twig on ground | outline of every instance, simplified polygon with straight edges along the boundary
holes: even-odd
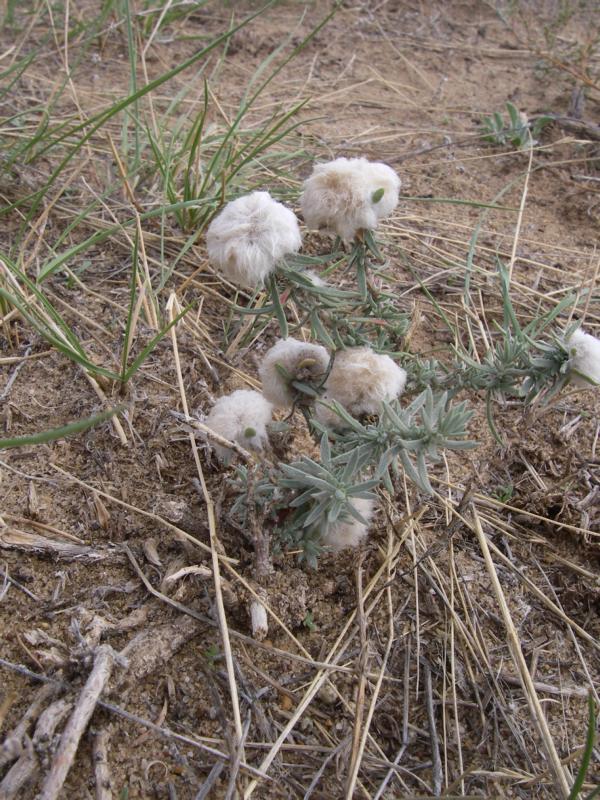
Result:
[[[224,768],[224,763],[221,761],[214,764],[207,778],[204,782],[195,796],[194,800],[207,800],[215,784]]]
[[[0,530],[0,546],[9,549],[16,549],[31,552],[50,553],[55,556],[68,559],[89,559],[94,560],[105,559],[116,553],[115,549],[103,548],[97,548],[65,542],[20,530],[11,526],[6,527]]]
[[[45,684],[37,689],[31,702],[25,713],[19,722],[6,737],[0,748],[0,769],[18,758],[22,751],[24,737],[26,736],[31,725],[39,716],[47,702],[55,695],[57,690],[56,686]]]
[[[110,769],[108,759],[108,748],[109,730],[105,727],[95,733],[93,739],[93,751],[94,769],[96,789],[96,800],[112,800],[111,779]]]
[[[120,658],[109,645],[100,645],[96,651],[92,670],[82,690],[73,712],[64,730],[50,770],[44,782],[38,800],[54,800],[58,797],[74,759],[81,738],[110,676],[114,665]]]
[[[199,625],[187,615],[172,622],[146,628],[132,638],[119,654],[128,660],[128,670],[118,674],[116,681],[112,682],[116,687],[126,684],[136,684],[143,678],[168,662],[174,654],[199,632]]]
[[[233,760],[231,766],[228,786],[224,800],[232,800],[239,796],[238,789],[238,779],[245,743],[249,729],[251,720],[251,714],[249,711],[242,729],[242,737],[240,741],[236,743],[234,751]]]
[[[411,652],[411,640],[409,636],[406,643],[404,666],[403,709],[402,739],[401,746],[389,769],[373,797],[373,800],[381,800],[389,782],[395,774],[394,767],[398,766],[409,744],[409,720],[410,698],[410,674]]]
[[[8,571],[8,564],[5,563],[5,569],[3,579],[6,584],[6,591],[3,586],[3,592],[4,594],[0,594],[0,600],[3,599],[5,593],[8,588],[8,584],[11,584],[21,591],[33,600],[39,603],[40,599],[37,595],[22,584],[11,576]]]
[[[54,702],[40,714],[32,739],[25,738],[25,748],[19,759],[9,770],[0,784],[0,796],[4,800],[13,800],[23,788],[35,778],[40,768],[38,753],[39,748],[52,741],[56,728],[60,725],[71,709],[72,703],[63,698]]]
[[[4,401],[7,397],[21,369],[26,365],[28,357],[31,351],[31,347],[28,347],[22,357],[23,360],[17,363],[4,388],[0,395],[0,402]]]
[[[226,763],[230,760],[230,756],[191,737],[177,733],[165,727],[160,726],[146,719],[127,711],[119,706],[99,699],[97,705],[124,719],[142,726],[165,738],[182,742]],[[68,683],[56,680],[35,672],[20,664],[14,664],[0,657],[0,665],[17,673],[41,682],[51,687],[53,691],[70,688]],[[240,768],[257,778],[262,780],[271,781],[271,777],[260,770],[245,763],[240,763]],[[252,641],[249,636],[248,641]]]

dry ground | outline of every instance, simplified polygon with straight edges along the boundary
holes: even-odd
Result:
[[[105,737],[110,787],[102,798],[345,798],[358,759],[354,798],[453,796],[541,798],[562,797],[552,755],[570,783],[580,761],[587,720],[587,694],[599,681],[599,403],[593,392],[563,395],[547,409],[496,408],[496,422],[506,441],[501,447],[488,432],[483,398],[470,395],[478,450],[453,455],[432,470],[438,495],[428,499],[408,484],[383,502],[367,545],[361,552],[324,557],[316,571],[298,566],[295,554],[280,554],[266,588],[275,619],[263,644],[251,641],[248,608],[255,582],[252,545],[225,520],[231,495],[222,472],[200,445],[200,460],[217,518],[223,612],[218,614],[214,575],[191,574],[169,583],[167,576],[188,565],[211,567],[206,497],[197,489],[197,471],[188,435],[171,412],[182,410],[171,337],[165,338],[128,385],[122,441],[109,422],[60,442],[6,451],[0,462],[1,659],[0,716],[3,739],[18,723],[43,686],[15,666],[58,680],[53,699],[75,700],[91,668],[94,647],[101,641],[129,654],[129,668],[116,665],[104,700],[186,739],[163,735],[108,708],[97,708],[60,797],[84,799],[97,793],[93,748]],[[271,82],[243,124],[259,129],[274,111],[306,98],[299,128],[273,150],[287,159],[254,162],[242,176],[243,186],[272,185],[293,205],[314,158],[355,154],[386,161],[400,172],[405,198],[382,232],[391,285],[413,322],[402,349],[425,357],[447,351],[452,339],[438,309],[480,349],[501,309],[493,257],[514,261],[512,288],[515,306],[524,321],[573,292],[592,297],[585,310],[586,328],[600,334],[598,294],[599,147],[600,72],[598,14],[590,3],[344,2],[330,22]],[[1,130],[7,146],[30,135],[39,123],[38,105],[58,96],[50,121],[87,119],[130,91],[125,3],[113,2],[101,32],[89,42],[85,26],[98,12],[97,3],[19,5],[2,31],[2,70],[31,51],[38,56],[2,97],[2,118],[31,107],[33,112]],[[238,319],[230,312],[231,291],[208,268],[202,235],[192,243],[172,215],[141,224],[146,260],[155,285],[189,242],[158,300],[161,311],[171,290],[194,307],[176,334],[189,409],[205,414],[214,395],[257,384],[256,360],[276,335],[275,322],[256,340],[232,344]],[[68,164],[31,218],[26,203],[3,217],[0,243],[34,279],[71,221],[96,195],[103,199],[58,247],[58,251],[117,221],[167,202],[147,147],[131,181],[131,195],[124,190],[108,136],[123,151],[123,116],[103,125]],[[117,393],[102,403],[82,371],[14,315],[0,327],[0,415],[4,435],[16,436],[67,424],[120,400]],[[57,271],[44,288],[100,364],[118,364],[125,321],[134,230],[127,228],[88,248],[65,265],[78,279]],[[207,59],[210,122],[216,131],[232,120],[250,77],[286,37],[288,53],[328,11],[326,4],[276,3]],[[206,3],[155,31],[143,24],[150,3],[130,2],[138,45],[138,85],[181,63],[212,35],[255,8],[249,3]],[[547,112],[570,118],[547,128],[532,155],[482,143],[480,122],[509,100],[530,116]],[[179,90],[187,90],[172,113],[181,116],[200,107],[203,85],[192,67],[139,103],[138,115],[153,126]],[[64,153],[54,150],[5,171],[0,193],[6,206],[41,186]],[[34,797],[51,761],[56,735],[37,743],[37,766],[21,797]],[[479,223],[469,308],[461,298],[471,235]],[[237,746],[232,683],[245,736],[243,752]],[[504,615],[494,591],[495,574],[508,604]],[[222,620],[226,619],[233,654],[228,666]],[[137,353],[148,339],[147,318],[138,330]],[[268,773],[255,784],[244,763]],[[306,443],[300,421],[294,449]],[[485,209],[476,204],[495,202],[507,210]],[[584,796],[597,781],[591,768]],[[182,539],[182,528],[205,547]]]

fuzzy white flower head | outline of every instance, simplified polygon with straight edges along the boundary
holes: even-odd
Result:
[[[205,424],[216,433],[229,440],[237,443],[247,450],[263,451],[268,442],[268,437],[266,426],[272,421],[272,406],[261,393],[253,390],[237,390],[230,394],[223,396],[217,400],[206,419]],[[228,448],[215,444],[214,449],[220,460],[226,462],[231,456],[231,452]]]
[[[207,232],[207,245],[209,260],[230,282],[252,288],[262,285],[266,277],[275,269],[279,261],[287,254],[298,252],[301,246],[301,237],[297,219],[292,211],[273,199],[268,192],[256,191],[228,203],[211,223]]]
[[[567,343],[571,355],[569,366],[572,372],[571,383],[577,386],[590,388],[595,385],[600,385],[600,339],[597,338],[578,329],[572,334]]]
[[[360,229],[376,229],[379,220],[388,217],[397,205],[401,182],[395,171],[387,165],[380,162],[370,162],[364,158],[339,158],[331,162],[314,166],[313,174],[305,181],[301,201],[302,212],[307,226],[312,229],[322,229],[337,235],[346,241],[352,241]]]
[[[265,397],[278,408],[291,408],[294,402],[294,392],[277,367],[281,367],[291,376],[291,380],[295,380],[307,382],[318,382],[326,373],[329,363],[329,355],[324,346],[301,342],[293,338],[279,340],[266,354],[260,367],[259,372]]]
[[[375,508],[375,501],[371,499],[357,498],[351,503],[355,509],[364,519],[364,523],[355,518],[349,514],[345,517],[328,526],[326,533],[322,537],[321,543],[330,550],[337,551],[347,547],[357,547],[367,534]]]
[[[367,347],[348,348],[337,353],[331,370],[325,384],[325,392],[316,406],[316,417],[323,424],[332,427],[344,427],[343,419],[322,404],[335,400],[350,414],[355,417],[365,414],[381,414],[382,403],[391,401],[399,396],[404,390],[407,376],[405,370],[394,362],[389,356],[377,354]]]

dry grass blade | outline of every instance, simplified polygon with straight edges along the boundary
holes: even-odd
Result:
[[[530,672],[522,652],[519,637],[514,625],[510,611],[492,559],[486,536],[483,531],[476,507],[472,505],[474,527],[482,552],[494,594],[498,603],[507,634],[510,651],[535,725],[540,737],[554,776],[557,790],[565,798],[569,798],[570,788],[569,778],[561,762],[541,704],[538,697]]]
[[[346,789],[346,797],[353,797],[361,761],[362,751],[365,745],[360,746],[363,741],[362,730],[364,712],[366,684],[367,680],[366,673],[368,668],[369,646],[366,631],[366,622],[364,610],[363,590],[362,583],[363,579],[361,566],[359,564],[356,575],[357,603],[357,612],[360,637],[360,653],[357,660],[357,677],[358,681],[356,691],[354,722],[354,726]]]
[[[216,518],[212,501],[206,483],[194,435],[190,432],[189,437],[194,460],[203,492],[208,518],[213,575],[217,613],[225,656],[234,723],[237,740],[237,746],[241,749],[240,758],[244,759],[243,750],[243,731],[239,703],[239,698],[227,621],[223,599],[219,561],[219,556],[224,552],[217,535]],[[177,378],[182,405],[186,420],[190,418],[189,410],[181,370],[176,332],[176,327],[171,327],[171,337]],[[167,308],[171,323],[175,319],[177,302],[175,294],[171,294]]]

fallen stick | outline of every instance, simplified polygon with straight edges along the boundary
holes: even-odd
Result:
[[[202,629],[194,619],[185,616],[172,623],[167,623],[142,630],[125,646],[120,655],[128,660],[128,670],[118,675],[114,681],[114,687],[128,686],[132,684],[139,684],[140,680],[153,672],[159,667],[163,665],[193,637],[197,635]]]
[[[206,780],[199,789],[194,799],[195,800],[207,800],[210,794],[224,767],[224,762],[216,762],[212,768]]]
[[[96,549],[89,546],[51,539],[45,536],[24,531],[11,526],[8,526],[0,532],[0,548],[16,549],[28,552],[50,553],[60,558],[73,559],[90,559],[94,561],[107,558],[118,553],[115,549]]]
[[[93,755],[96,790],[96,800],[112,800],[112,794],[107,750],[109,734],[107,729],[103,728],[95,734],[93,744]]]
[[[38,753],[38,748],[51,740],[56,729],[62,722],[70,710],[72,704],[63,698],[54,702],[40,714],[32,740],[26,737],[24,749],[19,759],[9,770],[0,784],[0,797],[4,800],[13,800],[24,787],[33,780],[40,768]]]
[[[67,775],[71,767],[81,738],[94,711],[101,694],[110,676],[115,660],[119,657],[110,645],[100,645],[96,651],[93,668],[82,690],[73,712],[62,734],[59,745],[50,770],[43,785],[37,800],[57,800]]]
[[[158,725],[146,719],[127,711],[119,706],[99,699],[96,705],[122,718],[154,732],[159,736],[181,742],[225,763],[231,760],[230,755],[193,738],[176,732],[166,727]],[[70,688],[68,684],[35,672],[20,664],[15,664],[0,657],[0,665],[17,673],[60,689],[66,689]],[[259,769],[241,761],[240,768],[252,776],[271,783],[274,779]],[[263,745],[255,745],[262,749]],[[39,796],[36,800],[42,800]],[[249,642],[253,641],[248,637]]]
[[[15,760],[20,756],[23,749],[23,740],[28,731],[30,726],[38,717],[46,704],[56,693],[58,687],[47,684],[38,689],[32,702],[22,718],[12,731],[7,735],[0,749],[0,770],[10,762]]]

